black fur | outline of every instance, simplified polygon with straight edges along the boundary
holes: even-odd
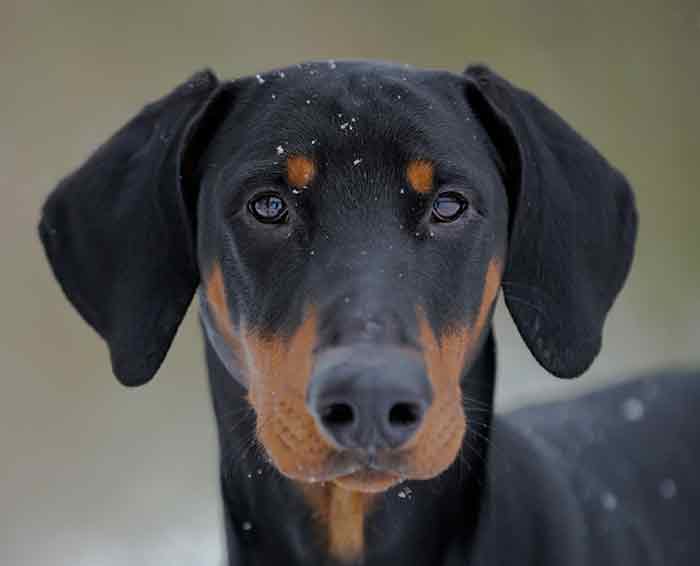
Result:
[[[331,346],[354,329],[356,317],[385,320],[392,331],[378,341],[417,344],[416,306],[422,308],[436,332],[469,323],[479,310],[489,261],[500,260],[505,268],[502,284],[508,308],[533,355],[550,373],[567,378],[584,373],[599,351],[604,320],[630,268],[637,225],[633,195],[623,176],[549,108],[484,67],[470,67],[463,75],[367,62],[310,63],[222,84],[209,72],[201,73],[137,115],[79,169],[61,182],[44,207],[40,231],[51,265],[68,298],[109,345],[115,375],[126,385],[146,383],[157,371],[198,286],[216,261],[222,267],[230,318],[264,334],[286,335],[298,327],[309,303],[319,310],[319,348]],[[700,397],[697,378],[631,385],[577,401],[515,414],[491,426],[496,351],[489,320],[473,360],[463,368],[461,385],[469,427],[460,457],[439,478],[403,484],[382,494],[367,519],[364,564],[552,564],[697,564],[700,546],[692,531],[700,517],[700,493],[691,476],[697,469],[698,424],[692,406]],[[311,513],[294,483],[281,476],[249,443],[255,432],[255,415],[247,410],[246,379],[214,324],[202,292],[202,314],[211,387],[221,446],[221,473],[230,564],[333,564],[315,537]],[[457,222],[439,225],[429,220],[434,194],[422,195],[407,189],[402,169],[407,160],[424,158],[434,161],[437,187],[452,189],[470,200],[468,212]],[[263,225],[251,219],[246,204],[253,195],[272,188],[289,202],[289,221],[283,225]],[[284,181],[283,157],[295,153],[313,156],[318,168],[313,190],[295,191]],[[643,423],[626,423],[619,409],[630,397],[649,407]],[[650,386],[660,393],[644,398]]]

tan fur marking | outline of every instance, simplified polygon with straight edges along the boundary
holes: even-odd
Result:
[[[300,189],[305,188],[312,182],[315,176],[316,170],[315,164],[313,160],[303,155],[293,155],[287,158],[287,179],[290,186]]]
[[[489,264],[485,280],[481,304],[474,324],[451,328],[438,338],[434,333],[422,309],[418,309],[419,340],[423,348],[427,372],[433,388],[434,400],[425,417],[424,424],[411,442],[412,477],[432,477],[449,466],[459,451],[467,425],[462,405],[459,383],[461,372],[468,360],[473,356],[499,289],[501,269],[499,259],[493,258]]]
[[[345,562],[356,561],[361,558],[364,552],[364,530],[366,515],[370,509],[373,496],[369,494],[346,490],[332,483],[321,484],[301,484],[301,490],[313,511],[315,519],[323,530],[323,535],[329,554],[336,559]]]
[[[314,420],[306,408],[305,397],[313,366],[313,350],[317,341],[317,318],[313,308],[291,337],[263,336],[255,332],[242,331],[245,363],[250,385],[249,400],[257,414],[257,436],[264,446],[279,471],[295,479],[307,480],[311,477],[322,477],[326,471],[332,448],[319,433]]]
[[[215,262],[212,269],[206,284],[206,291],[207,299],[214,317],[217,328],[224,337],[228,344],[236,351],[239,347],[239,343],[235,335],[235,331],[231,321],[228,307],[222,271],[219,263]]]
[[[431,161],[425,160],[414,160],[409,163],[406,169],[406,176],[412,189],[419,193],[426,193],[431,191],[433,187],[434,177],[434,167]]]

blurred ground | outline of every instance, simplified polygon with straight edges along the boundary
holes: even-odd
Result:
[[[231,77],[312,58],[379,58],[460,71],[467,62],[484,61],[520,85],[533,90],[568,119],[633,181],[643,222],[632,276],[607,325],[603,352],[587,376],[572,384],[546,375],[527,354],[503,308],[497,318],[501,363],[498,404],[501,409],[534,400],[567,395],[658,366],[700,365],[700,253],[698,132],[700,124],[700,6],[696,0],[591,2],[543,0],[431,4],[405,0],[338,2],[211,2],[123,0],[119,2],[0,0],[0,185],[0,250],[3,268],[0,333],[0,368],[3,386],[0,401],[0,564],[95,566],[218,564],[222,554],[214,434],[194,308],[156,381],[138,390],[124,390],[111,378],[105,347],[68,305],[51,276],[34,232],[40,204],[53,185],[138,109],[202,66],[212,66],[221,76]]]

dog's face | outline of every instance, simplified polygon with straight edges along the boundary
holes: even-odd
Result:
[[[115,374],[125,385],[141,385],[155,374],[197,289],[207,336],[229,373],[244,386],[256,414],[258,438],[280,472],[306,482],[333,480],[348,489],[379,492],[402,478],[431,478],[456,459],[466,427],[460,383],[489,331],[491,311],[500,288],[525,343],[540,363],[553,374],[567,378],[584,372],[599,351],[603,321],[629,270],[636,230],[634,201],[625,179],[557,115],[529,94],[479,66],[460,75],[374,63],[311,63],[222,84],[211,73],[201,73],[146,108],[118,132],[78,170],[63,181],[46,203],[40,230],[51,264],[70,301],[109,344]]]
[[[504,261],[508,214],[506,193],[486,134],[466,103],[464,78],[449,74],[361,64],[308,64],[242,81],[238,88],[239,104],[227,118],[206,155],[198,219],[198,256],[210,315],[209,322],[225,340],[217,341],[221,358],[234,360],[257,416],[259,438],[278,469],[290,477],[306,481],[334,480],[360,490],[382,489],[402,478],[430,478],[444,470],[455,459],[466,427],[459,378],[479,347],[498,291]]]

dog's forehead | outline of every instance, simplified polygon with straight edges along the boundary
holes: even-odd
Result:
[[[287,155],[323,156],[326,160],[336,158],[355,164],[375,158],[402,160],[425,159],[449,161],[455,154],[473,151],[477,121],[470,119],[471,114],[464,95],[464,77],[447,71],[419,69],[407,66],[368,62],[340,62],[329,61],[302,64],[258,74],[239,80],[243,105],[232,119],[245,121],[246,127],[239,130],[245,157],[258,160],[275,159]]]

